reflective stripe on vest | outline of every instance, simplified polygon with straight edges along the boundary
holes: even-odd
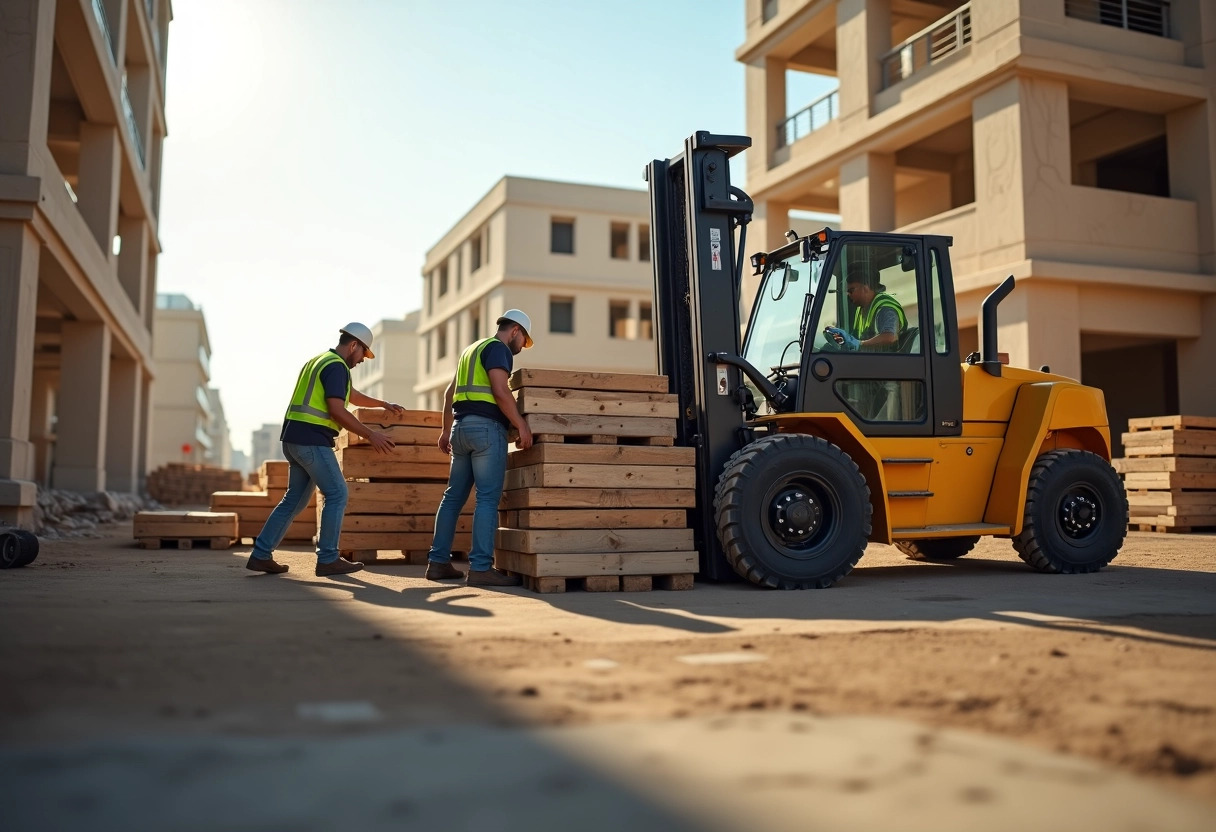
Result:
[[[907,321],[906,316],[900,304],[890,295],[886,293],[877,293],[864,317],[860,307],[856,308],[853,323],[853,334],[860,339],[865,340],[879,333],[872,331],[877,312],[882,308],[891,308],[896,312],[898,319],[897,335],[902,334],[907,327]]]
[[[476,401],[497,403],[493,395],[488,372],[481,362],[481,355],[487,345],[496,340],[496,337],[490,337],[470,345],[463,351],[459,360],[456,378],[457,384],[454,391],[453,402]]]
[[[323,426],[337,432],[341,430],[341,425],[329,414],[324,387],[318,383],[320,374],[325,368],[337,362],[345,363],[341,357],[332,351],[328,351],[315,357],[305,364],[301,371],[290,403],[284,418],[290,420]],[[344,403],[348,407],[351,388],[351,380],[348,373]]]

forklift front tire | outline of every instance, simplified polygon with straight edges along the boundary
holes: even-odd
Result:
[[[977,544],[980,536],[908,540],[896,541],[894,545],[909,558],[914,560],[945,561],[957,559],[969,553]]]

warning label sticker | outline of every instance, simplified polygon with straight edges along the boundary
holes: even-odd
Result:
[[[722,270],[721,247],[721,243],[718,241],[711,241],[710,245],[711,255],[711,269],[717,271]]]
[[[710,241],[721,241],[721,230],[718,228],[710,228]]]

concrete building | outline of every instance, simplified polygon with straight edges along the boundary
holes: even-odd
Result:
[[[152,442],[149,469],[155,469],[169,462],[217,464],[216,456],[221,450],[216,448],[211,430],[215,419],[209,387],[211,350],[203,311],[186,296],[179,294],[157,294],[152,351],[160,374],[152,395]]]
[[[257,470],[265,460],[283,460],[282,444],[280,440],[282,429],[282,422],[278,423],[266,423],[260,428],[252,432],[251,439],[251,452],[248,462],[250,471]]]
[[[207,430],[211,443],[209,456],[205,461],[209,464],[228,469],[237,468],[233,461],[234,453],[232,446],[229,427],[226,418],[219,390],[213,387],[207,389],[211,417]]]
[[[654,373],[657,366],[652,326],[653,281],[649,247],[649,203],[646,191],[557,182],[508,176],[500,180],[427,254],[423,270],[423,307],[418,329],[421,343],[417,386],[417,407],[438,410],[462,349],[474,340],[494,334],[496,318],[508,308],[522,308],[532,319],[535,346],[517,356],[515,365],[590,371]]]
[[[758,205],[750,237],[756,248],[778,246],[790,210],[835,212],[845,229],[950,234],[963,352],[976,348],[979,303],[1006,274],[1018,278],[1017,290],[1000,306],[999,344],[1015,365],[1050,368],[1104,389],[1116,435],[1130,416],[1178,413],[1216,414],[1216,386],[1210,383],[1216,343],[1216,5],[1208,0],[827,0],[745,0],[747,38],[735,55],[746,67],[747,125],[754,145],[747,155],[747,189]],[[837,78],[838,89],[817,101],[786,109],[786,84],[793,72]]]
[[[29,523],[38,482],[78,491],[138,491],[147,462],[149,388],[153,377],[151,332],[155,294],[162,145],[165,135],[165,58],[171,9],[169,0],[0,0],[0,259],[0,520]]]
[[[404,319],[384,319],[371,326],[375,358],[361,363],[352,370],[352,386],[366,395],[387,401],[399,403],[408,409],[416,409],[415,387],[418,377],[418,343],[417,331],[422,312],[416,310],[407,314]]]

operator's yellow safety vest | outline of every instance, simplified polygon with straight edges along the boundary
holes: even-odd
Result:
[[[852,329],[854,335],[861,340],[865,340],[874,336],[877,332],[872,331],[877,313],[881,308],[890,308],[896,311],[898,319],[898,328],[897,335],[901,335],[907,329],[907,320],[903,309],[894,297],[886,293],[877,293],[868,310],[863,315],[863,310],[859,306],[855,311]]]
[[[329,414],[324,387],[319,381],[322,370],[335,363],[345,363],[341,357],[332,351],[326,351],[307,362],[301,370],[291,401],[285,415],[285,419],[326,427],[336,432],[340,431],[341,427]],[[351,380],[348,372],[344,405],[348,406],[351,392]]]
[[[467,347],[462,353],[458,363],[456,379],[457,383],[453,397],[453,402],[472,401],[496,403],[492,390],[489,376],[480,359],[483,351],[497,337],[488,337]]]

